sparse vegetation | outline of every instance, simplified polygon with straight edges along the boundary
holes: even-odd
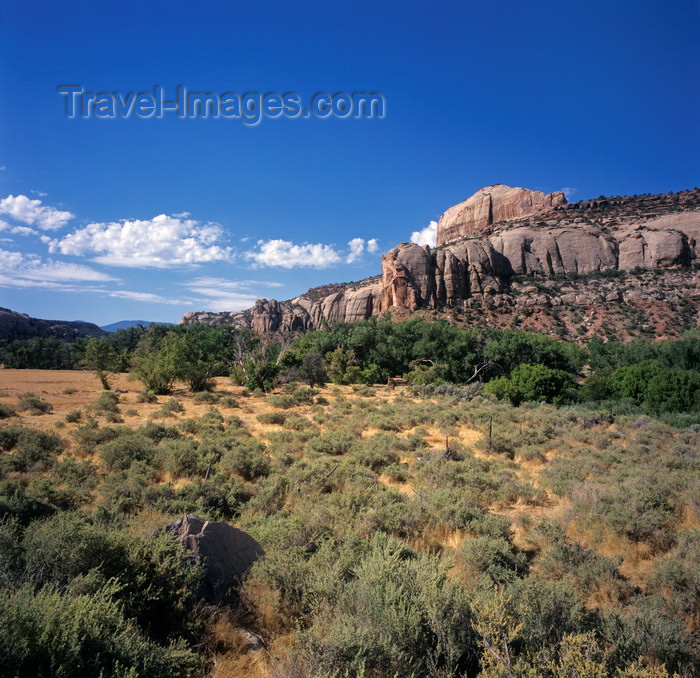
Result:
[[[311,333],[279,352],[250,354],[247,360],[273,355],[279,378],[303,363],[307,351],[322,356],[333,387],[288,380],[271,394],[232,386],[225,374],[213,378],[216,391],[197,391],[178,381],[173,397],[99,391],[94,376],[88,374],[69,400],[48,384],[17,399],[39,406],[40,415],[0,423],[0,619],[0,640],[8,649],[0,659],[0,673],[38,675],[54,662],[88,674],[96,661],[105,675],[212,675],[225,657],[242,663],[254,655],[262,676],[440,676],[523,676],[691,676],[700,661],[697,569],[700,535],[697,489],[700,437],[697,376],[700,363],[700,338],[692,331],[678,341],[574,345],[524,333],[472,332],[436,323],[411,322],[397,330],[380,320]],[[267,553],[217,611],[219,625],[213,625],[211,612],[192,604],[198,573],[183,566],[180,546],[152,531],[187,512],[234,523],[258,540]],[[262,637],[268,649],[248,652],[240,642],[224,642],[223,627],[247,628]],[[413,374],[413,383],[390,390],[380,379]],[[271,389],[276,377],[250,363],[250,384],[264,373]]]

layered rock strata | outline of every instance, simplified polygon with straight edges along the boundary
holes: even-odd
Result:
[[[236,313],[188,313],[181,322],[204,322],[248,327],[258,333],[305,331],[338,321],[358,321],[392,309],[416,310],[452,306],[468,308],[478,304],[505,306],[517,304],[508,293],[514,276],[544,278],[560,275],[583,275],[619,271],[689,268],[700,261],[700,189],[669,195],[608,198],[567,204],[561,192],[550,194],[498,185],[479,190],[474,196],[446,211],[439,223],[437,237],[437,248],[409,243],[399,244],[382,257],[382,276],[355,284],[332,286],[330,294],[318,294],[316,289],[287,302],[259,299],[252,309]],[[564,303],[577,298],[574,292]]]

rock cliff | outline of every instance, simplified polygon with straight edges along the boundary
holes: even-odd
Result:
[[[320,327],[326,322],[361,320],[386,311],[452,308],[459,309],[578,305],[644,303],[650,299],[644,290],[615,290],[614,273],[628,271],[685,272],[678,287],[668,290],[669,298],[698,305],[697,265],[700,261],[700,189],[665,195],[603,198],[568,204],[561,192],[545,193],[498,185],[482,189],[469,199],[445,211],[438,225],[436,249],[402,242],[382,257],[382,276],[355,283],[318,288],[287,302],[259,299],[251,310],[234,313],[187,313],[180,322],[204,322],[248,327],[258,333],[303,331]],[[563,277],[576,277],[579,288],[568,292],[534,293],[527,281]],[[607,276],[608,283],[602,293],[592,296],[580,276]]]
[[[492,231],[495,224],[526,216],[550,211],[553,207],[567,203],[563,192],[559,191],[548,194],[536,191],[498,184],[483,188],[466,200],[448,209],[441,217],[438,226],[436,246],[438,246],[472,235],[485,235]]]

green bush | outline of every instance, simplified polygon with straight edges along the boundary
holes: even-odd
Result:
[[[16,409],[21,412],[27,411],[33,415],[41,415],[49,412],[54,408],[51,404],[42,400],[35,394],[31,392],[27,392],[21,395]]]
[[[492,393],[500,399],[509,399],[513,405],[517,406],[524,401],[542,401],[560,403],[570,396],[569,391],[574,387],[574,379],[571,374],[562,370],[552,369],[540,364],[532,365],[524,363],[514,369],[509,377],[500,377],[487,383],[484,389],[486,393]]]
[[[65,417],[65,421],[69,423],[76,423],[82,419],[82,412],[79,410],[72,410],[71,412],[67,413]]]
[[[188,677],[201,668],[201,660],[182,640],[165,647],[148,640],[124,615],[120,604],[113,599],[118,586],[115,582],[108,582],[92,594],[69,595],[48,587],[36,592],[27,586],[14,592],[0,591],[0,643],[4,649],[0,656],[0,674],[33,676],[56,675],[74,677],[93,675],[128,676],[134,678],[139,675]]]
[[[219,463],[219,470],[226,473],[233,473],[238,475],[247,480],[252,480],[259,477],[269,475],[270,471],[270,463],[267,457],[264,455],[265,447],[258,443],[239,443],[232,449],[226,452]]]
[[[7,405],[0,403],[0,419],[16,416],[16,411],[11,407]]]
[[[256,416],[257,420],[264,424],[273,425],[283,425],[286,420],[286,415],[282,412],[271,412],[267,413],[262,413]]]
[[[125,470],[129,468],[134,461],[144,461],[148,463],[154,458],[157,449],[153,440],[144,435],[133,433],[121,436],[114,440],[103,445],[100,450],[100,456],[103,461],[110,470]]]

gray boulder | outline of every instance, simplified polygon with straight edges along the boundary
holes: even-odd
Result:
[[[211,604],[218,604],[232,585],[242,583],[249,569],[257,560],[265,555],[261,546],[248,534],[223,522],[215,522],[207,521],[194,514],[186,514],[184,517],[166,526],[166,530],[174,534],[187,550],[191,551],[189,558],[193,561],[198,560],[204,565],[205,574],[202,595]]]

